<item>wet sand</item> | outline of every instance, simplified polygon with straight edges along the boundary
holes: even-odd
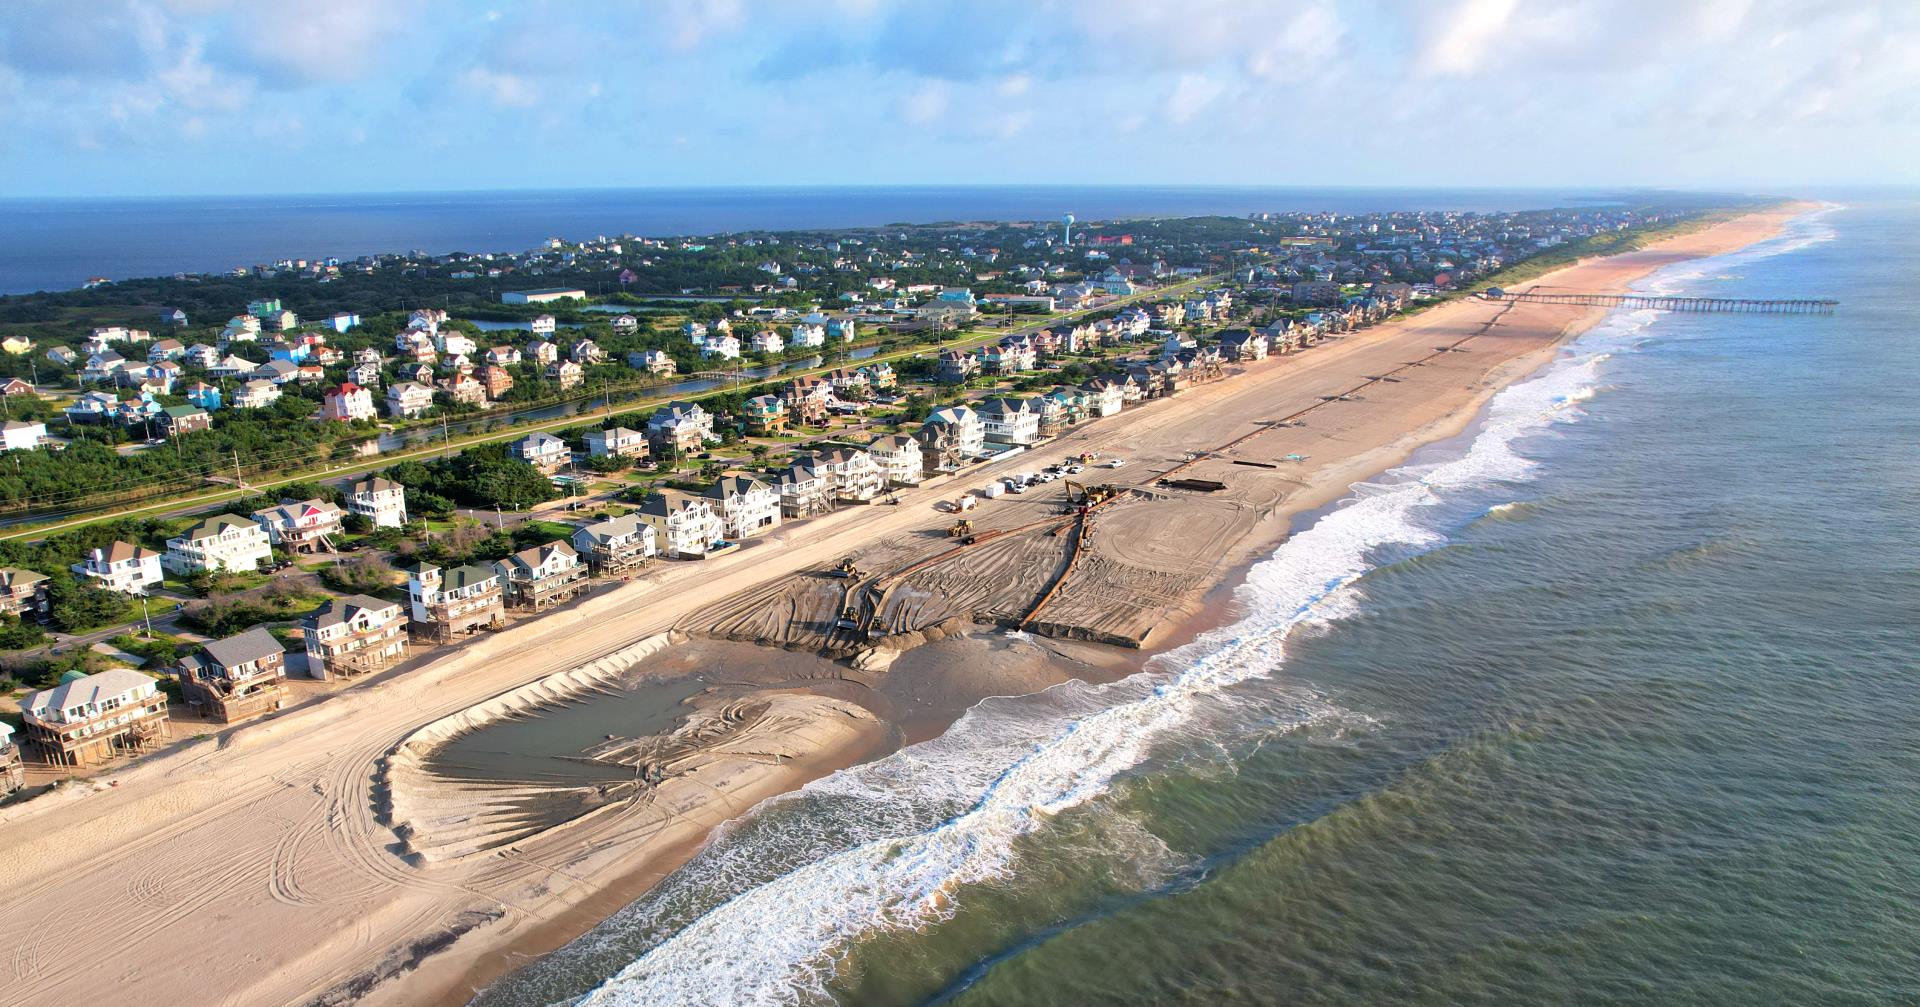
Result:
[[[761,800],[938,730],[978,695],[1042,688],[1063,673],[1055,652],[1076,655],[1075,675],[1114,676],[1227,613],[1222,583],[1284,538],[1293,520],[1343,496],[1352,484],[1397,465],[1419,446],[1460,433],[1492,393],[1531,371],[1603,312],[1550,306],[1516,308],[1456,363],[1318,412],[1308,426],[1265,432],[1237,451],[1251,461],[1306,453],[1311,462],[1268,470],[1235,466],[1231,501],[1145,496],[1098,518],[1096,542],[1114,550],[1062,589],[1062,622],[1123,612],[1120,629],[1147,627],[1138,652],[1034,640],[1026,650],[966,634],[905,653],[885,674],[777,687],[820,704],[767,739],[787,747],[775,760],[730,759],[665,816],[611,815],[445,863],[421,863],[394,828],[381,768],[414,731],[540,679],[583,667],[792,574],[825,568],[876,541],[920,550],[948,518],[933,505],[997,474],[1033,469],[1072,450],[1123,452],[1147,474],[1195,449],[1210,448],[1432,346],[1480,328],[1496,306],[1462,301],[1365,331],[1080,429],[1050,446],[957,483],[907,492],[900,508],[851,508],[789,528],[706,564],[660,564],[629,586],[601,590],[578,606],[456,650],[411,673],[351,690],[109,775],[117,787],[64,801],[30,802],[0,816],[0,938],[10,945],[11,994],[24,1002],[124,1002],[129,989],[157,1002],[290,1003],[332,993],[332,1002],[402,1003],[459,1002],[493,977],[585,931],[693,854],[713,828]],[[1563,288],[1611,292],[1669,262],[1735,249],[1771,236],[1798,208],[1746,217],[1638,252],[1576,265],[1537,281]],[[676,643],[661,660],[725,667],[772,659],[727,656],[703,643]],[[1176,537],[1146,539],[1127,531],[1132,512],[1153,528],[1175,515]],[[1153,592],[1134,591],[1124,577],[1166,563]],[[994,520],[1017,522],[1036,501],[1010,502]],[[218,933],[220,939],[188,944],[167,935]],[[1113,608],[1112,585],[1131,591],[1126,609]]]

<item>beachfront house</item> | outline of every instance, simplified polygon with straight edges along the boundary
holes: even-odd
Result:
[[[197,652],[181,659],[175,669],[183,700],[194,713],[221,723],[233,723],[282,708],[285,704],[285,650],[277,638],[264,627],[258,627],[205,645]]]
[[[375,528],[400,528],[405,526],[408,519],[405,502],[405,488],[401,484],[379,476],[367,476],[351,482],[345,489],[348,512],[367,518]]]
[[[108,545],[90,550],[85,561],[70,567],[75,574],[95,582],[96,586],[124,594],[145,595],[148,589],[161,583],[164,578],[160,553],[121,541],[115,541]]]
[[[830,512],[833,502],[831,482],[827,475],[803,462],[792,465],[775,476],[773,484],[779,495],[782,514],[786,518],[799,518]]]
[[[886,485],[886,477],[869,452],[855,448],[836,448],[815,453],[811,458],[799,460],[799,464],[813,468],[827,478],[835,498],[839,502],[870,502],[882,493]]]
[[[910,436],[902,434],[881,437],[868,446],[868,451],[888,484],[895,487],[917,485],[924,479],[924,457],[919,443]]]
[[[709,499],[673,489],[662,489],[650,493],[642,500],[636,513],[641,520],[653,528],[665,555],[674,558],[699,558],[705,556],[726,539],[725,521]]]
[[[162,566],[169,572],[182,576],[223,571],[255,571],[270,561],[272,548],[269,534],[259,523],[234,514],[219,514],[197,522],[166,542],[166,551],[161,560]]]
[[[63,681],[53,688],[30,693],[19,702],[26,739],[47,764],[87,768],[102,764],[118,756],[149,750],[169,737],[167,699],[150,676],[127,669],[112,669]]]
[[[915,434],[915,440],[920,441],[925,469],[937,472],[949,472],[981,455],[985,449],[985,426],[979,415],[969,406],[957,405],[934,410]]]
[[[309,678],[325,680],[335,676],[349,677],[377,670],[405,656],[409,647],[406,612],[399,603],[356,594],[329,601],[324,607],[302,619],[301,626]]]
[[[638,515],[632,513],[589,524],[575,531],[571,539],[575,551],[585,558],[593,574],[600,576],[617,576],[626,574],[657,554],[658,533],[655,528],[642,520]]]
[[[506,603],[512,607],[536,612],[567,602],[586,587],[589,569],[572,546],[565,541],[554,541],[521,550],[495,563],[494,568],[502,580]]]
[[[499,571],[488,567],[465,565],[446,570],[426,562],[407,569],[411,620],[416,633],[434,642],[446,643],[481,629],[495,628],[505,623],[504,600]]]
[[[0,798],[8,795],[20,789],[25,783],[24,767],[18,746],[14,741],[15,731],[11,725],[0,721]]]
[[[1040,415],[1029,400],[1002,397],[985,400],[978,405],[977,411],[983,426],[986,442],[1006,446],[1030,446],[1040,438]]]
[[[737,541],[771,530],[779,525],[781,518],[778,491],[757,479],[747,476],[726,476],[718,480],[702,494],[711,500],[724,523],[727,536]]]

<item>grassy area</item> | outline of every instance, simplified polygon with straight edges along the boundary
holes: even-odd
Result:
[[[116,518],[134,516],[161,509],[194,506],[212,507],[245,496],[254,496],[291,483],[379,471],[402,461],[429,459],[442,453],[523,436],[529,432],[561,430],[582,425],[585,420],[578,415],[547,420],[500,423],[495,429],[369,459],[335,463],[252,482],[248,491],[224,490],[170,497],[131,506],[116,506],[113,513],[97,513],[36,526],[22,526],[0,534],[0,539],[41,537],[51,532]],[[1210,279],[1199,277],[1117,299],[1098,308],[1085,308],[1022,319],[1016,328],[972,328],[923,340],[901,340],[899,349],[888,349],[860,361],[840,360],[823,363],[820,367],[790,371],[768,379],[744,383],[729,391],[753,392],[775,388],[797,377],[819,375],[840,368],[892,361],[918,353],[954,348],[961,349],[1031,327],[1043,326],[1140,301],[1182,295]],[[667,401],[663,398],[638,398],[617,405],[611,421],[629,423]],[[709,395],[691,396],[697,401]]]

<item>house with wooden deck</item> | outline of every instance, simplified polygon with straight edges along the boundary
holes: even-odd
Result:
[[[222,723],[233,723],[285,707],[285,648],[265,627],[256,627],[240,634],[206,644],[200,651],[181,659],[175,670],[183,699],[194,713]]]
[[[592,573],[598,576],[619,576],[629,573],[657,554],[658,533],[655,527],[646,523],[636,514],[631,513],[586,525],[572,533],[571,542],[576,552],[585,559]]]
[[[13,793],[25,785],[24,767],[19,747],[14,740],[15,731],[11,725],[0,721],[0,797]]]
[[[590,431],[583,437],[590,457],[605,457],[635,459],[645,459],[649,454],[649,443],[644,433],[620,425],[612,428]]]
[[[580,554],[566,541],[555,541],[529,547],[494,563],[494,569],[501,577],[506,603],[509,607],[537,612],[566,602],[586,588],[590,568],[581,561]]]
[[[401,604],[358,594],[331,600],[321,609],[304,617],[301,624],[309,677],[325,680],[335,676],[349,677],[377,670],[405,657],[409,647],[407,613]]]
[[[278,506],[254,512],[253,517],[268,534],[273,545],[294,553],[334,552],[333,539],[342,531],[342,512],[339,507],[326,500],[313,499],[302,501],[284,501]]]
[[[411,622],[416,633],[434,642],[446,643],[482,629],[496,628],[505,623],[504,596],[499,572],[489,567],[464,565],[445,570],[431,564],[421,563],[407,569]]]
[[[74,675],[52,688],[29,693],[20,703],[25,738],[41,759],[51,765],[83,767],[98,766],[122,755],[139,753],[158,746],[169,736],[167,699],[152,677],[129,669],[112,669],[91,675]]]
[[[722,517],[727,536],[737,541],[777,528],[781,519],[778,491],[751,476],[723,476],[702,494],[713,502],[715,511]]]
[[[923,481],[925,473],[923,456],[920,444],[909,435],[897,434],[881,437],[868,445],[867,451],[872,457],[888,485],[896,487],[917,485]]]
[[[753,436],[776,436],[785,432],[787,423],[787,405],[780,397],[773,394],[763,394],[747,399],[743,406],[744,419],[747,433]]]
[[[726,538],[726,525],[713,500],[674,489],[661,489],[650,493],[642,499],[635,513],[643,522],[653,527],[663,554],[675,558],[699,558],[707,555]]]

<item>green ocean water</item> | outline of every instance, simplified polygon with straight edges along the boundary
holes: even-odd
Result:
[[[1844,305],[1832,318],[1619,313],[1535,379],[1500,396],[1478,432],[1357,493],[1251,573],[1237,623],[1165,658],[1140,679],[984,703],[944,737],[766,804],[671,880],[581,940],[498,984],[477,1002],[967,1004],[1909,1003],[1920,999],[1920,378],[1920,320],[1906,295],[1920,269],[1920,205],[1854,204],[1803,220],[1768,246],[1663,272],[1648,289],[1727,296],[1838,296]]]

